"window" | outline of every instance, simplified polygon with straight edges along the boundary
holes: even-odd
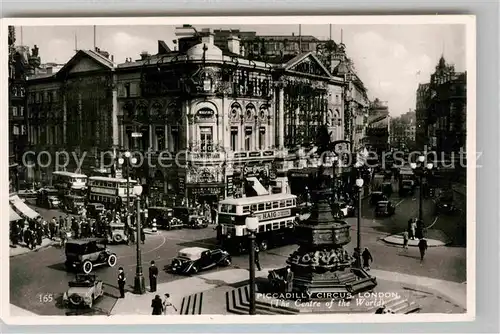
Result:
[[[127,98],[131,96],[130,94],[131,92],[131,88],[130,83],[126,83],[124,86],[125,90],[125,97],[127,97]]]
[[[251,141],[252,131],[252,127],[246,127],[245,130],[245,151],[250,151],[251,149]]]
[[[13,132],[12,130],[13,135],[18,135],[20,134],[19,127],[16,125],[13,126]]]
[[[19,116],[24,116],[24,106],[20,106],[19,109]]]
[[[250,206],[243,206],[243,213],[249,213],[250,211]]]
[[[180,148],[180,141],[179,130],[179,126],[172,126],[171,129],[172,140],[173,148],[173,152],[177,152]]]
[[[12,116],[17,117],[18,115],[18,111],[17,107],[13,106],[15,107],[12,107]]]
[[[260,211],[264,210],[264,204],[258,204],[258,211]]]
[[[281,200],[283,201],[280,201],[280,207],[282,208],[286,206],[286,204],[285,200]]]
[[[200,127],[200,138],[201,146],[200,148],[202,152],[211,152],[213,149],[213,128],[211,127]]]
[[[288,206],[292,206],[293,204],[293,200],[286,200],[286,204],[287,208]]]
[[[255,204],[253,205],[251,205],[251,211],[255,212],[256,210],[257,212],[257,205]]]
[[[262,150],[265,148],[265,142],[266,128],[264,127],[260,127],[259,136],[259,149]]]
[[[234,151],[232,152],[237,151],[238,145],[238,128],[236,127],[231,127],[230,141],[231,145],[231,150]]]
[[[265,208],[266,210],[270,210],[272,207],[271,202],[267,202],[269,203],[265,203]]]
[[[273,202],[272,204],[272,208],[275,209],[275,208],[279,208],[279,202]]]

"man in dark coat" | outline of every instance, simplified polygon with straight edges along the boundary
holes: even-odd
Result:
[[[255,246],[255,250],[254,254],[255,254],[254,260],[255,264],[257,267],[258,271],[259,271],[263,270],[261,269],[259,255],[260,251],[258,245],[256,248]]]
[[[43,227],[40,225],[38,225],[36,231],[36,243],[37,245],[41,245],[42,244],[43,234]]]
[[[364,251],[362,252],[363,266],[364,269],[370,270],[370,263],[373,262],[373,258],[369,250],[365,247]]]
[[[162,315],[163,311],[163,303],[159,295],[156,295],[154,299],[152,301],[151,307],[153,308],[152,315]]]
[[[292,292],[293,288],[293,281],[294,275],[289,266],[287,266],[285,275],[284,279],[285,288],[285,292]]]
[[[151,261],[151,265],[149,268],[149,272],[150,290],[152,292],[156,292],[157,286],[157,277],[159,272],[157,267],[155,265],[155,261]]]
[[[124,298],[125,296],[125,286],[126,278],[122,267],[119,268],[118,281],[118,285],[120,293],[120,298]]]
[[[144,244],[145,244],[145,233],[143,228],[141,227],[140,231],[141,243]]]
[[[418,245],[420,253],[420,261],[422,262],[424,258],[426,250],[427,250],[428,246],[427,240],[423,238],[420,240]]]

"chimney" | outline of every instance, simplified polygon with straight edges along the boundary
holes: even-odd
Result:
[[[241,49],[240,42],[240,38],[236,36],[232,35],[228,37],[228,50],[232,53],[236,54],[241,55]]]
[[[114,55],[111,55],[111,61],[114,62]]]
[[[211,29],[209,28],[204,28],[201,33],[202,37],[201,43],[210,45],[214,45],[214,35]]]
[[[150,56],[148,52],[147,51],[143,51],[142,53],[141,51],[140,57],[141,55],[141,60],[145,60],[149,58]]]

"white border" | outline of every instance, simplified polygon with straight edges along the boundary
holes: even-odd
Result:
[[[445,15],[441,16],[419,15],[403,15],[399,16],[239,16],[217,17],[153,17],[131,18],[23,18],[3,19],[1,23],[0,44],[1,55],[0,62],[0,96],[2,115],[4,122],[0,121],[0,131],[4,139],[0,151],[4,157],[8,156],[8,74],[8,47],[7,38],[9,25],[22,26],[64,26],[87,25],[177,25],[189,23],[195,25],[240,24],[244,22],[248,24],[345,24],[357,25],[378,24],[464,24],[466,28],[467,108],[467,257],[466,265],[467,275],[467,312],[463,314],[423,314],[380,316],[368,314],[330,314],[290,316],[272,316],[258,315],[254,316],[222,315],[198,315],[194,316],[176,315],[165,317],[141,316],[95,316],[89,317],[45,316],[11,317],[9,299],[10,293],[9,243],[8,224],[2,224],[1,262],[2,266],[0,284],[2,299],[0,305],[0,313],[2,320],[11,325],[46,325],[59,324],[63,325],[130,324],[201,324],[206,323],[217,324],[298,323],[383,323],[406,322],[443,322],[474,321],[476,312],[475,302],[476,278],[476,156],[476,20],[474,15]],[[0,167],[3,176],[0,180],[0,188],[4,190],[0,196],[0,211],[8,215],[9,210],[8,199],[8,164],[2,163]]]

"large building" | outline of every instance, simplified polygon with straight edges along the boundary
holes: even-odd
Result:
[[[424,146],[429,144],[428,135],[428,110],[430,95],[429,83],[425,83],[423,84],[419,84],[417,91],[416,102],[416,139],[415,137],[416,144],[417,149],[424,149]]]
[[[80,171],[89,174],[96,172],[120,174],[120,166],[116,165],[117,157],[126,150],[149,157],[150,163],[134,169],[134,177],[151,186],[146,190],[152,199],[171,200],[174,194],[189,201],[214,200],[222,197],[240,196],[251,177],[259,178],[264,185],[291,169],[301,167],[294,152],[314,146],[319,126],[326,124],[332,140],[344,139],[344,78],[332,75],[326,66],[311,52],[299,53],[284,62],[251,60],[242,53],[238,36],[227,38],[227,48],[222,49],[215,45],[214,35],[208,30],[197,32],[193,29],[191,36],[185,30],[177,43],[177,50],[172,51],[160,40],[157,55],[142,54],[139,60],[128,59],[125,63],[115,64],[109,54],[99,49],[91,51],[79,50],[68,63],[55,74],[40,74],[29,79],[29,135],[33,150],[39,153],[42,149],[55,155],[62,148],[85,157]],[[39,170],[39,177],[50,182],[50,168]],[[103,161],[109,168],[103,171],[99,159],[103,152],[110,152]],[[66,167],[71,171],[75,170],[74,162]]]
[[[28,47],[22,46],[16,46],[16,41],[15,28],[9,25],[8,35],[9,59],[8,57],[9,75],[8,83],[9,85],[9,112],[8,116],[9,124],[9,171],[10,191],[19,191],[20,181],[24,176],[25,167],[22,163],[23,154],[26,150],[28,146],[28,135],[27,124],[28,120],[26,92],[26,83],[27,77],[39,64],[38,50],[36,46],[33,49],[31,55]]]
[[[390,135],[391,130],[390,125],[391,125],[388,106],[387,106],[386,102],[376,99],[370,104],[368,124],[365,141],[367,147],[369,147],[371,151],[375,153],[380,157],[389,149]]]
[[[416,131],[416,113],[410,110],[410,111],[400,116],[395,118],[391,118],[390,124],[390,143],[391,147],[395,147],[399,149],[406,149],[411,151],[415,149]]]

